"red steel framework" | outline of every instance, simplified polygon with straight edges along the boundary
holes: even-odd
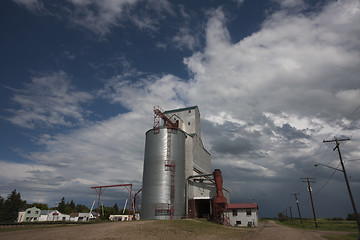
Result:
[[[160,125],[161,123],[160,119],[163,119],[164,123],[164,124],[167,128],[168,129],[178,129],[178,122],[173,123],[163,112],[163,110],[158,106],[156,107],[154,107],[154,134],[156,134],[160,132]]]
[[[160,123],[162,118],[164,125],[167,129],[167,147],[166,158],[164,166],[165,167],[165,171],[171,171],[171,181],[170,196],[171,204],[165,209],[170,211],[170,218],[172,221],[174,212],[175,190],[175,174],[176,166],[175,162],[171,159],[171,134],[173,130],[178,130],[178,122],[172,122],[163,112],[160,107],[154,107],[154,134],[158,134],[160,131]],[[156,207],[156,209],[154,210],[161,211],[166,210],[162,207]]]
[[[91,189],[95,189],[98,194],[98,198],[97,213],[96,219],[98,220],[99,212],[99,206],[101,194],[106,188],[117,187],[125,187],[129,192],[129,212],[128,219],[130,219],[130,215],[132,204],[132,198],[131,200],[132,194],[132,184],[121,184],[119,185],[115,185],[97,186],[91,187]]]
[[[136,216],[135,213],[136,215],[137,203],[137,199],[138,195],[142,190],[142,188],[136,192],[133,199],[133,220],[136,220]]]

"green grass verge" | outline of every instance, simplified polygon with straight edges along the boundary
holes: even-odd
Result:
[[[291,227],[297,228],[315,230],[332,231],[355,232],[350,234],[346,235],[327,235],[321,236],[329,240],[358,240],[360,239],[360,235],[358,233],[354,233],[359,231],[356,222],[356,221],[335,220],[325,219],[317,219],[318,223],[318,227],[316,228],[313,220],[303,220],[303,221],[302,225],[299,220],[289,221],[277,221],[277,223]]]
[[[353,233],[355,234],[351,234],[339,236],[321,236],[329,240],[358,240],[360,236],[358,235],[360,234]]]
[[[166,225],[175,231],[180,231],[186,233],[191,233],[192,236],[204,236],[205,233],[210,236],[214,236],[220,239],[232,239],[236,238],[237,239],[242,237],[248,234],[252,229],[248,229],[232,227],[225,226],[209,221],[202,219],[191,219],[187,220],[169,220],[156,222],[157,224],[161,224],[162,226]]]
[[[67,222],[61,221],[57,221],[53,222],[32,222],[12,223],[8,224],[4,223],[0,224],[0,232],[6,232],[22,230],[28,230],[42,228],[49,228],[62,227],[78,225],[93,224],[102,223],[101,221],[81,222],[75,222],[65,221]]]
[[[358,232],[358,230],[357,225],[355,221],[349,221],[341,220],[343,221],[324,219],[319,219],[317,220],[318,224],[318,227],[316,228],[313,220],[303,220],[303,224],[301,224],[299,220],[290,221],[281,221],[283,222],[276,221],[280,224],[285,225],[291,227],[305,229],[319,230],[330,231],[339,231],[354,232]]]

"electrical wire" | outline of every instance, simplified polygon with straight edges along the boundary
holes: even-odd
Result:
[[[340,161],[337,166],[334,170],[333,172],[327,180],[319,189],[320,190],[318,190],[312,195],[314,196],[318,194],[329,182],[334,175],[336,171],[339,171],[338,166],[339,168],[340,163]]]
[[[358,105],[346,118],[346,119],[350,119],[352,116],[353,115],[360,109],[360,105]],[[344,126],[345,125],[340,125],[342,126],[338,126],[334,131],[329,134],[326,138],[329,138],[332,134],[333,136],[335,132],[340,128]],[[348,127],[352,125],[357,119],[358,121],[358,118],[354,118],[350,123],[348,126]],[[337,133],[339,134],[342,132]]]
[[[352,159],[348,160],[344,160],[344,162],[347,161],[360,161],[360,159]]]

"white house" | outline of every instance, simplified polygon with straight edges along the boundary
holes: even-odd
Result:
[[[229,218],[230,224],[233,226],[250,227],[254,227],[258,226],[258,204],[256,203],[229,203],[228,206],[227,214],[226,214]]]
[[[132,216],[131,214],[129,219],[129,215],[110,215],[109,218],[109,220],[114,221],[129,221],[133,220],[133,214]],[[137,212],[135,215],[135,220],[140,220],[140,216]]]
[[[44,210],[46,211],[42,211],[42,213],[48,213],[45,215],[41,215],[40,221],[69,221],[70,219],[70,215],[63,214],[61,213],[57,210],[48,210],[50,211]]]
[[[18,217],[17,222],[30,222],[39,221],[40,214],[41,210],[35,207],[31,207],[33,208],[29,208],[24,212],[20,212],[18,213]]]
[[[96,215],[95,217],[92,213],[71,213],[70,215],[70,219],[68,220],[73,221],[80,221],[85,222],[87,221],[96,219]]]

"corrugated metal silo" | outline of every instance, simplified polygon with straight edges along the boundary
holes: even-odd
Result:
[[[152,129],[146,132],[145,153],[144,161],[143,180],[141,215],[141,219],[179,219],[184,215],[185,211],[185,141],[186,135],[181,129],[168,129],[164,127],[156,130]]]

